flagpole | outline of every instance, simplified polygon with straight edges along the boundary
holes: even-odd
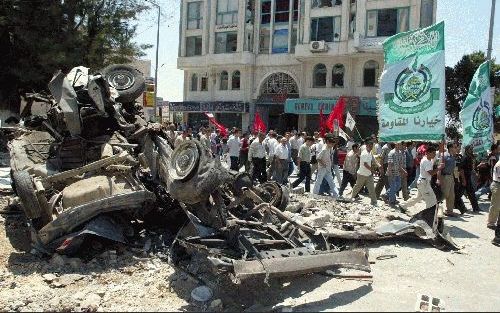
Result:
[[[356,129],[357,133],[361,140],[363,139],[362,136],[361,136],[359,131],[357,127],[356,126],[355,124],[354,128]]]
[[[487,60],[491,60],[492,47],[493,33],[494,24],[495,12],[495,8],[496,0],[492,0],[491,11],[490,22],[489,33],[489,37],[487,53]]]

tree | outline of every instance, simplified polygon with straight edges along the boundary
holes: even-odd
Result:
[[[54,72],[60,69],[66,71],[75,66],[82,65],[94,69],[99,69],[111,63],[129,62],[133,57],[144,56],[143,50],[152,46],[140,46],[133,41],[136,31],[135,21],[140,14],[149,8],[143,0],[2,0],[0,6],[0,68],[2,72],[0,76],[0,105],[4,102],[8,102],[10,107],[18,110],[19,96],[27,91],[47,89],[47,84]]]
[[[480,65],[486,60],[484,52],[479,51],[468,55],[464,55],[460,61],[453,67],[446,67],[445,71],[446,81],[446,110],[451,124],[459,122],[459,114],[462,104],[466,99],[469,87],[475,72]],[[500,70],[500,64],[496,64],[494,59],[491,67],[490,80],[491,86],[496,86],[497,91],[496,100],[499,95],[500,87],[500,78],[494,74]]]

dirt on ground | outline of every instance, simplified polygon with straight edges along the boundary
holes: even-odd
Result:
[[[494,233],[486,228],[486,211],[476,215],[469,212],[460,217],[447,219],[445,223],[447,229],[462,249],[454,252],[441,251],[422,241],[405,239],[389,240],[362,244],[368,248],[372,269],[372,277],[348,278],[334,278],[327,273],[315,274],[292,278],[273,279],[268,282],[260,281],[249,281],[236,286],[224,275],[217,276],[208,272],[201,262],[192,264],[188,271],[172,267],[165,258],[146,254],[142,251],[122,246],[110,246],[103,252],[89,259],[69,258],[57,255],[50,257],[40,257],[30,253],[30,232],[23,214],[15,205],[13,194],[3,192],[0,196],[0,297],[0,310],[7,311],[257,311],[414,311],[418,295],[425,294],[441,299],[443,307],[449,311],[494,311],[500,309],[500,273],[498,269],[500,249],[490,244]],[[214,292],[210,302],[203,303],[193,302],[190,291],[200,285],[206,285]],[[489,203],[482,201],[481,208],[487,211]],[[411,211],[418,211],[422,207],[414,207]]]

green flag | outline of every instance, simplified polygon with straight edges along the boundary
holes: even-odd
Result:
[[[379,136],[381,141],[389,142],[410,140],[441,141],[445,132],[445,69],[444,46],[444,21],[426,28],[397,34],[385,40],[383,44],[385,62],[384,69],[380,79],[380,90],[378,102]]]
[[[493,142],[493,108],[491,100],[491,92],[489,75],[490,73],[490,64],[487,60],[479,66],[475,73],[471,82],[468,94],[460,112],[460,117],[463,127],[463,146],[472,145],[475,153],[480,154],[486,154]]]

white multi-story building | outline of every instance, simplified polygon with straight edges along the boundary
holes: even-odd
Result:
[[[397,33],[430,25],[435,22],[436,0],[182,0],[180,26],[180,38],[178,68],[184,70],[184,102],[170,103],[170,112],[184,112],[184,122],[194,127],[207,122],[203,112],[210,111],[226,126],[238,126],[246,130],[253,121],[255,112],[259,112],[269,128],[282,130],[293,129],[303,129],[313,131],[318,129],[320,107],[326,115],[340,95],[348,97],[348,108],[366,128],[366,134],[376,128],[375,108],[378,78],[383,66],[383,55],[381,43],[388,37]]]

